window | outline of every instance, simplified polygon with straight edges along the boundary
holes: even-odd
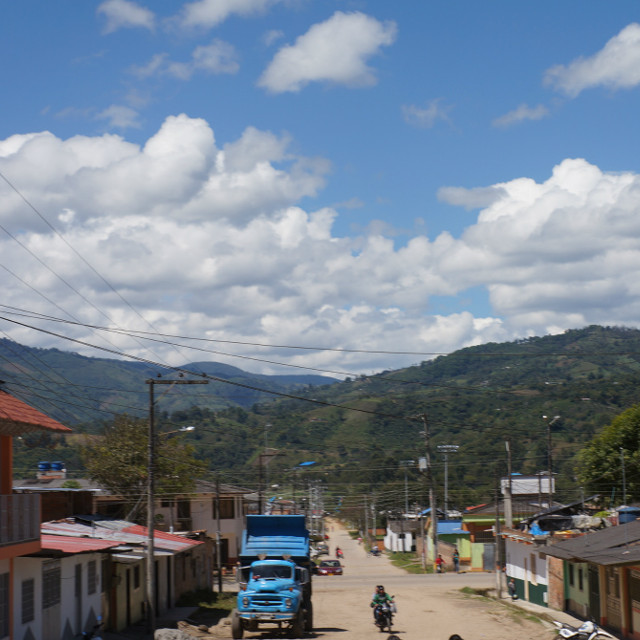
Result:
[[[34,601],[35,597],[35,583],[34,579],[29,579],[22,581],[21,592],[21,605],[22,609],[21,614],[21,622],[24,624],[34,620],[35,605]]]
[[[0,637],[4,637],[9,635],[9,573],[0,574]]]
[[[47,564],[43,566],[42,587],[42,608],[46,609],[54,606],[60,604],[61,594],[61,572],[59,563]]]
[[[583,569],[581,566],[578,571],[578,587],[581,592],[583,589]]]
[[[220,510],[220,519],[235,519],[235,498],[231,497],[222,498],[219,498]],[[216,507],[218,500],[217,498],[213,498],[213,518],[217,520],[217,512]]]
[[[575,578],[575,567],[571,562],[568,566],[568,576],[569,586],[573,587],[574,586]]]
[[[88,562],[88,594],[90,595],[96,593],[97,589],[97,564],[95,560],[93,560]]]

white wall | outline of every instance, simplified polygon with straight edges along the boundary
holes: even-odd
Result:
[[[506,572],[508,576],[527,582],[540,585],[548,585],[546,556],[539,554],[537,545],[521,543],[507,538],[505,541],[506,561]]]
[[[15,638],[24,638],[29,629],[33,636],[39,639],[69,637],[88,629],[101,613],[101,590],[102,578],[101,573],[103,553],[89,553],[71,556],[59,559],[61,583],[60,588],[59,629],[43,628],[42,589],[42,570],[47,559],[39,558],[19,557],[14,560],[14,602],[13,613]],[[30,578],[34,579],[34,617],[32,621],[22,623],[22,582]],[[78,563],[81,567],[82,578],[81,609],[78,617],[75,589],[75,567]],[[94,594],[88,594],[88,566],[90,561],[96,561],[96,589]],[[79,627],[77,622],[79,616],[81,623]]]

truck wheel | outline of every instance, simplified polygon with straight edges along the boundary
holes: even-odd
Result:
[[[309,602],[306,609],[305,622],[304,629],[308,632],[313,632],[313,607],[311,602]]]
[[[304,631],[304,615],[302,609],[300,609],[295,620],[292,624],[291,629],[291,634],[292,638],[302,638]]]
[[[232,613],[231,625],[232,637],[234,640],[238,640],[242,639],[243,635],[243,628],[242,621],[239,616],[237,610],[234,609]]]

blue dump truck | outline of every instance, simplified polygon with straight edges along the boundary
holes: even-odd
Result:
[[[232,637],[237,640],[243,637],[244,631],[255,632],[267,626],[288,632],[291,637],[301,638],[305,631],[313,631],[313,614],[311,600],[311,573],[312,561],[310,556],[309,533],[305,526],[304,515],[248,515],[236,577],[239,584],[237,607],[232,613]]]

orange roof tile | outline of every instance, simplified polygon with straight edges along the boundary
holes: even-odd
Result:
[[[71,429],[4,391],[0,391],[0,435],[18,435],[26,432],[38,430],[45,430],[59,432],[71,432]]]

